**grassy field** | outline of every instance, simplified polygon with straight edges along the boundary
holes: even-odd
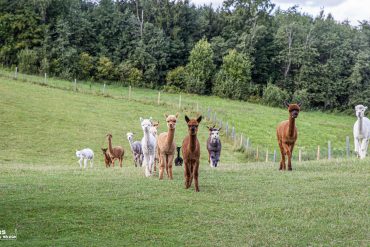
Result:
[[[10,234],[17,230],[17,241],[0,241],[1,246],[240,246],[370,246],[369,223],[369,169],[368,160],[360,161],[354,159],[313,162],[293,163],[294,172],[279,172],[277,163],[245,163],[244,154],[237,152],[231,143],[224,142],[221,167],[212,169],[207,166],[205,148],[202,149],[200,172],[200,193],[195,193],[193,188],[185,190],[183,184],[183,167],[174,167],[174,181],[159,181],[157,177],[145,178],[143,168],[134,168],[125,133],[130,130],[135,131],[141,139],[139,117],[152,117],[163,121],[160,131],[165,131],[163,113],[175,113],[176,109],[170,104],[162,104],[159,108],[148,98],[156,95],[156,91],[135,89],[136,95],[142,92],[143,96],[131,101],[118,96],[120,88],[110,89],[113,97],[105,97],[89,89],[87,85],[82,85],[78,92],[73,92],[65,81],[55,82],[54,88],[46,87],[3,77],[0,81],[0,228]],[[225,111],[224,116],[235,115],[235,119],[247,126],[247,132],[254,133],[257,140],[275,142],[274,123],[287,115],[284,110],[208,97],[194,97],[196,101],[212,102]],[[315,135],[307,135],[301,130],[300,145],[316,145],[319,139],[333,138],[333,145],[339,144],[345,135],[349,135],[353,117],[313,112],[302,112],[298,128],[311,130]],[[128,156],[124,159],[124,168],[106,169],[103,165],[103,158],[99,148],[108,145],[105,136],[110,131],[113,135],[113,145],[123,145]],[[95,168],[86,170],[79,169],[74,153],[76,148],[81,148],[90,146],[96,153]],[[180,111],[180,120],[176,130],[176,140],[179,145],[186,134],[184,112]],[[208,133],[203,122],[199,134],[200,143],[205,143]],[[176,99],[176,95],[166,94],[162,96]]]

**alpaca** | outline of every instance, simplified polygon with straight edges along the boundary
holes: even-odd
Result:
[[[152,127],[150,128],[150,132],[156,139],[157,141],[158,139],[158,135],[159,121],[151,121],[152,123]],[[158,146],[156,143],[156,149],[154,163],[154,171],[156,171],[157,163],[159,163],[159,155],[158,150]]]
[[[157,142],[157,148],[159,155],[159,165],[160,163],[159,172],[159,180],[163,179],[164,168],[166,169],[167,177],[168,175],[169,179],[173,179],[172,167],[176,146],[174,139],[176,124],[178,116],[177,112],[176,115],[169,115],[165,114],[168,130],[168,132],[161,133],[158,137]]]
[[[114,163],[117,158],[119,160],[119,164],[122,169],[122,165],[124,153],[124,149],[120,146],[118,146],[112,147],[112,141],[111,143],[112,137],[112,135],[111,134],[107,134],[108,144],[108,153],[110,157],[112,162],[112,166],[114,167]]]
[[[214,128],[215,126],[211,127],[208,128],[210,132],[207,141],[207,148],[209,156],[208,158],[208,162],[209,162],[211,167],[217,167],[220,157],[222,145],[219,137],[219,130],[220,132],[221,128],[218,129]]]
[[[189,119],[188,116],[184,116],[188,126],[188,134],[184,139],[182,145],[182,151],[184,162],[184,167],[185,187],[187,190],[190,186],[194,177],[195,188],[195,192],[199,192],[198,176],[199,172],[200,145],[197,138],[198,126],[202,119],[202,116],[200,116],[196,119]]]
[[[107,148],[101,148],[102,151],[104,156],[104,160],[106,167],[106,168],[110,167],[110,166],[112,163],[112,161],[107,151],[109,149]]]
[[[87,148],[81,150],[80,151],[76,150],[76,154],[77,158],[80,158],[78,162],[80,166],[81,169],[82,167],[82,162],[84,159],[84,168],[87,168],[87,161],[90,161],[90,166],[92,169],[93,165],[94,153],[91,149]]]
[[[367,108],[366,106],[361,105],[357,105],[355,108],[357,120],[354,125],[353,130],[355,149],[355,151],[357,155],[360,159],[364,159],[366,157],[368,145],[370,137],[370,120],[366,117],[365,116],[365,112]]]
[[[138,163],[141,167],[142,166],[143,156],[143,154],[141,146],[141,142],[137,141],[134,141],[134,133],[130,132],[127,133],[127,138],[130,144],[131,150],[133,155],[135,167],[137,167]]]
[[[177,147],[177,156],[175,160],[175,166],[182,166],[183,160],[180,156],[180,151],[181,147]]]
[[[279,170],[286,170],[285,155],[289,156],[288,157],[288,170],[290,171],[292,170],[291,161],[294,146],[298,136],[298,132],[295,124],[295,120],[298,116],[301,107],[301,103],[294,104],[290,104],[284,101],[285,106],[288,108],[289,114],[289,120],[282,121],[277,127],[277,137],[281,155],[280,167]]]
[[[156,138],[150,133],[150,129],[152,126],[151,119],[153,118],[148,119],[144,119],[140,117],[141,126],[143,130],[144,135],[141,142],[142,149],[144,157],[143,162],[145,166],[145,176],[148,177],[152,175],[152,170],[154,162],[155,157],[156,145]]]

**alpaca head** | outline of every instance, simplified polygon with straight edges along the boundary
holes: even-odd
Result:
[[[76,157],[80,158],[81,156],[81,151],[76,150]]]
[[[104,160],[106,165],[106,167],[110,166],[111,159],[110,158],[108,153],[107,152],[108,148],[101,148],[102,151],[104,156]]]
[[[196,135],[198,130],[199,123],[201,122],[202,118],[202,116],[200,116],[196,119],[189,119],[188,115],[187,117],[186,115],[185,117],[186,123],[187,121],[189,135]]]
[[[159,125],[159,121],[152,121],[152,124],[155,129],[158,129]]]
[[[177,120],[179,114],[177,112],[176,115],[169,115],[165,114],[167,125],[168,128],[170,129],[174,129],[176,128],[176,124]]]
[[[365,116],[365,112],[367,108],[367,106],[359,105],[358,104],[355,108],[356,113],[356,117],[360,118],[361,116],[361,118]]]
[[[297,118],[299,114],[300,108],[302,104],[300,102],[295,104],[292,104],[285,101],[284,104],[287,107],[291,118]]]
[[[127,139],[130,143],[134,141],[134,133],[133,132],[129,132],[126,134],[127,138]]]
[[[150,117],[151,118],[147,119],[140,118],[141,126],[144,132],[149,132],[149,131],[152,126],[152,121],[151,123],[152,118]]]
[[[112,137],[112,134],[109,133],[105,136],[109,139],[113,138]]]
[[[211,142],[213,143],[217,141],[218,139],[219,141],[219,130],[220,132],[221,128],[214,128],[216,126],[211,127],[213,128],[210,127],[208,127],[208,128],[210,132],[209,134],[211,138]]]

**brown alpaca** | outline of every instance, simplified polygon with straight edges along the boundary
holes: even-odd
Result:
[[[281,156],[280,166],[279,170],[286,170],[285,155],[289,156],[288,157],[288,170],[290,171],[292,170],[291,161],[294,146],[298,136],[297,129],[295,125],[295,120],[298,116],[300,109],[301,103],[294,104],[290,104],[284,101],[285,106],[288,107],[289,115],[289,119],[281,122],[277,127],[277,135],[278,143],[280,148]]]
[[[114,167],[114,163],[117,158],[119,160],[119,164],[122,169],[122,165],[124,153],[124,149],[120,146],[115,146],[113,149],[112,146],[112,141],[111,143],[112,136],[111,134],[107,134],[108,142],[108,153],[110,157],[112,162],[112,166]]]
[[[112,163],[112,161],[107,151],[109,149],[107,148],[101,148],[102,151],[104,156],[104,160],[105,162],[106,168],[110,167],[110,166]]]
[[[168,130],[168,132],[161,133],[158,137],[157,140],[157,151],[159,155],[159,180],[163,179],[164,167],[166,170],[167,176],[171,179],[173,179],[173,175],[172,170],[173,162],[176,149],[176,145],[174,141],[174,137],[178,113],[175,115],[169,115],[165,114]]]
[[[189,135],[184,138],[182,146],[182,151],[184,163],[184,167],[185,187],[186,189],[190,187],[194,177],[195,188],[195,192],[199,192],[198,176],[199,172],[199,168],[200,148],[199,142],[197,138],[197,133],[199,124],[202,119],[202,115],[196,119],[189,119],[186,115],[185,117],[188,127],[188,131]]]

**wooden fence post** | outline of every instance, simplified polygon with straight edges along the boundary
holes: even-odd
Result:
[[[332,159],[331,158],[331,143],[332,142],[328,141],[328,160]]]
[[[179,100],[179,109],[181,109],[181,95],[180,93]]]
[[[320,147],[318,144],[317,151],[317,160],[320,160]]]
[[[247,148],[251,147],[250,146],[250,140],[248,136],[246,143]]]
[[[240,139],[240,147],[243,147],[243,134],[241,134]]]
[[[128,96],[130,102],[131,99],[131,89],[132,91],[131,86],[129,86],[129,95]]]
[[[199,112],[199,103],[197,101],[196,106],[196,111]]]
[[[74,82],[74,91],[77,91],[77,82],[75,77]],[[105,84],[104,85],[105,87]]]
[[[18,67],[16,67],[15,70],[15,79],[17,79],[18,69]]]
[[[266,160],[264,161],[268,162],[268,149],[266,149]]]
[[[216,122],[216,112],[214,112],[213,121],[215,124]]]
[[[228,136],[229,132],[228,134],[229,128],[228,127],[228,123],[227,121],[225,129],[226,137],[228,137]]]
[[[46,85],[47,81],[47,73],[44,73],[44,82]]]
[[[350,143],[349,136],[346,136],[346,153],[348,159],[350,156]]]
[[[275,164],[276,160],[276,149],[274,149],[273,161]]]
[[[103,90],[103,94],[105,94],[105,92],[106,84],[104,82]]]
[[[259,158],[259,148],[257,145],[256,154],[256,159],[258,162]]]
[[[207,118],[209,122],[211,120],[211,116],[210,109],[208,106]]]
[[[299,162],[303,161],[302,160],[302,150],[303,149],[299,148]]]
[[[158,95],[157,103],[159,106],[160,102],[160,92],[159,90]]]

